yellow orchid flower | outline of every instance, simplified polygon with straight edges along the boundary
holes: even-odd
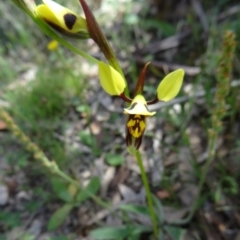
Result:
[[[142,95],[136,95],[132,101],[130,107],[125,109],[124,108],[124,113],[129,115],[128,118],[126,126],[127,134],[126,138],[127,146],[133,145],[132,144],[133,137],[135,140],[135,145],[134,143],[136,150],[140,145],[142,140],[142,136],[145,130],[146,126],[146,117],[154,116],[153,115],[157,112],[151,112],[148,110],[147,103],[145,99]]]
[[[151,112],[148,110],[147,103],[143,95],[136,95],[132,101],[130,107],[124,109],[124,113],[128,115],[128,118],[126,126],[126,142],[129,150],[130,148],[128,147],[132,146],[132,150],[128,152],[130,152],[134,153],[134,149],[138,149],[140,146],[142,141],[142,137],[146,127],[146,118],[154,115],[157,112]]]
[[[140,146],[142,141],[142,137],[144,132],[146,128],[146,121],[147,117],[153,116],[156,112],[150,112],[147,106],[155,103],[159,101],[169,101],[173,99],[179,92],[181,88],[183,80],[184,74],[184,69],[179,69],[170,73],[162,80],[157,88],[156,95],[154,99],[150,101],[146,101],[143,95],[142,96],[143,91],[145,75],[147,67],[149,63],[145,65],[141,73],[135,88],[133,100],[124,94],[124,90],[127,86],[125,81],[119,72],[117,72],[114,68],[107,64],[99,61],[99,72],[100,82],[103,88],[108,94],[117,96],[121,97],[125,101],[131,103],[129,107],[124,109],[123,113],[128,115],[126,126],[126,143],[128,147],[129,152],[134,154],[134,153]]]
[[[36,14],[53,28],[63,34],[71,37],[88,38],[89,36],[86,20],[82,17],[69,9],[64,7],[57,3],[51,0],[43,0],[43,4],[38,5],[35,9]]]

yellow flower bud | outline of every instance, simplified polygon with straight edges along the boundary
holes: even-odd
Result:
[[[51,0],[43,0],[43,4],[37,6],[35,10],[39,17],[43,19],[45,21],[51,26],[55,29],[67,32],[73,34],[79,33],[80,32],[84,32],[88,35],[88,31],[85,19],[67,8],[66,8]]]

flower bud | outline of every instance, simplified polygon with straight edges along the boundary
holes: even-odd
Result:
[[[67,8],[66,8],[51,0],[43,0],[43,4],[38,5],[35,10],[39,17],[49,24],[51,27],[60,32],[64,35],[66,35],[70,37],[83,38],[88,38],[89,36],[87,27],[85,19]]]

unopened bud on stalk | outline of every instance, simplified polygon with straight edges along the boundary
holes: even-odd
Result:
[[[70,37],[84,39],[89,38],[89,35],[87,27],[86,21],[84,18],[70,10],[71,9],[66,8],[51,0],[43,0],[43,4],[38,5],[35,10],[38,16],[54,29],[62,34],[67,36]]]

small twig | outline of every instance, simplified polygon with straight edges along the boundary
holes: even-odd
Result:
[[[11,130],[12,134],[21,142],[28,151],[32,153],[35,159],[42,163],[42,165],[48,169],[51,173],[57,176],[58,176],[67,182],[76,186],[79,190],[83,192],[99,205],[109,210],[112,214],[117,215],[108,204],[91,192],[85,188],[82,187],[77,180],[72,179],[72,178],[61,170],[55,161],[51,161],[39,147],[38,145],[31,141],[31,139],[27,136],[25,134],[16,124],[11,117],[4,109],[0,107],[0,119],[2,119],[6,124],[9,130]]]
[[[176,98],[171,101],[167,102],[161,102],[157,103],[154,105],[148,106],[149,110],[154,111],[161,108],[166,107],[179,103],[185,102],[190,100],[191,99],[195,100],[199,98],[203,97],[207,94],[206,91],[200,91],[198,92],[192,96],[185,96]],[[236,87],[240,86],[240,80],[233,80],[230,85],[232,87]],[[216,88],[214,88],[209,91],[212,93],[214,93],[216,90]]]
[[[191,0],[191,3],[198,16],[200,20],[202,25],[205,32],[208,32],[209,28],[208,22],[202,6],[200,1],[196,0]]]
[[[231,7],[225,11],[220,14],[217,19],[219,20],[217,21],[222,21],[226,19],[228,17],[239,13],[240,11],[240,5],[234,5],[236,6]]]
[[[166,38],[160,41],[153,42],[151,43],[147,46],[139,50],[138,51],[138,55],[145,54],[145,53],[150,54],[155,54],[160,51],[164,51],[169,49],[177,47],[181,44],[182,44],[184,39],[189,36],[192,32],[191,30],[187,30],[185,31],[172,36]]]
[[[161,51],[164,51],[170,49],[175,48],[186,42],[184,40],[192,34],[192,29],[189,29],[182,32],[166,38],[162,40],[158,40],[151,43],[147,46],[139,50],[138,48],[138,52],[137,55],[140,55],[149,54],[153,55]],[[200,2],[196,0],[191,0],[193,6],[201,21],[203,28],[205,32],[208,32],[209,26],[207,19]],[[217,17],[217,21],[220,22],[224,20],[228,17],[236,14],[239,13],[240,9],[240,5],[236,5],[232,7],[221,13]],[[210,21],[214,19],[215,19],[215,15],[214,17],[210,17]]]
[[[155,61],[151,61],[151,65],[158,68],[166,69],[172,71],[180,68],[184,69],[186,75],[193,76],[194,76],[200,73],[201,69],[200,67],[193,66],[179,65],[181,64],[172,63],[168,63],[163,61],[153,60]],[[138,63],[145,64],[147,62],[144,58],[138,57],[134,57],[134,60]]]

